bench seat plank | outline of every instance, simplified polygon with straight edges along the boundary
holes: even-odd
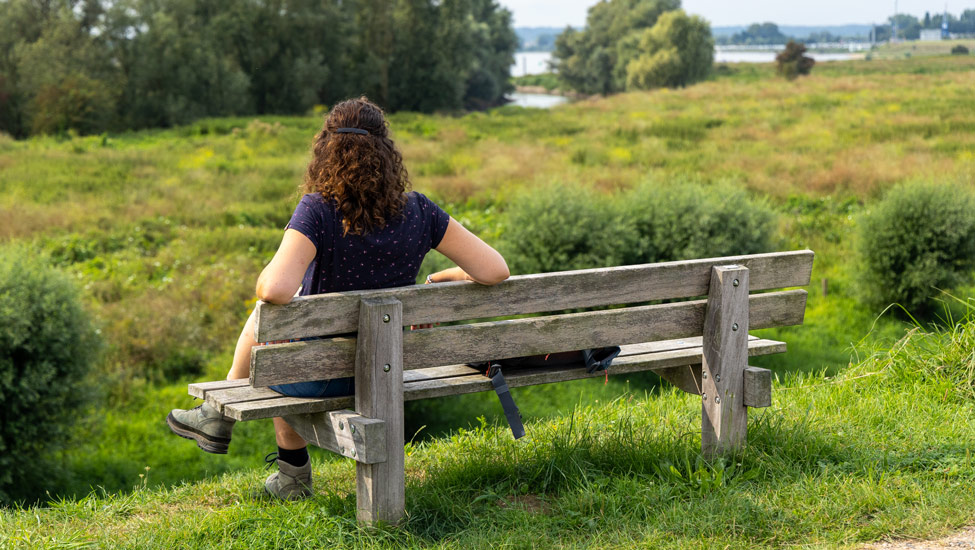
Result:
[[[192,396],[197,398],[204,399],[207,392],[215,390],[221,390],[242,387],[249,387],[249,381],[246,379],[239,379],[237,380],[223,380],[189,384],[188,389],[188,393]]]
[[[282,396],[270,399],[249,401],[224,405],[224,414],[241,421],[301,414],[324,412],[341,409],[351,409],[354,405],[354,397],[350,396],[327,398],[302,398]]]
[[[702,347],[692,348],[662,351],[655,353],[620,357],[615,360],[609,370],[611,375],[627,374],[649,370],[666,369],[701,363]],[[422,399],[494,390],[490,380],[480,374],[440,380],[419,382],[407,385],[404,390],[406,400]],[[580,366],[544,367],[513,370],[504,375],[509,387],[520,387],[591,378],[599,378],[605,376],[604,372],[587,373],[584,367]],[[769,340],[757,339],[749,342],[749,354],[753,356],[785,352],[785,343]]]
[[[267,389],[239,386],[213,394],[229,400],[221,403],[221,411],[238,420],[248,420],[296,414],[313,413],[352,407],[354,400],[351,396],[332,398],[304,398],[286,397]],[[701,337],[621,346],[621,354],[610,368],[610,374],[614,375],[700,364],[702,354]],[[404,372],[404,400],[408,401],[442,396],[466,394],[493,390],[490,381],[475,369],[466,365],[452,365],[445,367],[427,368]],[[604,376],[604,372],[590,374],[580,367],[567,366],[518,370],[506,374],[509,387],[518,387]],[[786,352],[786,343],[753,337],[749,340],[749,355],[754,356]]]
[[[411,331],[403,333],[403,353],[404,369],[474,362],[556,352],[567,342],[580,349],[695,336],[701,334],[707,306],[706,299],[626,308],[450,326]],[[324,378],[352,376],[355,352],[351,337],[338,340],[318,340],[269,345],[256,348],[252,351],[251,384],[256,387]],[[749,295],[749,330],[802,324],[807,295],[803,289]]]
[[[814,254],[809,250],[760,254],[514,276],[496,286],[483,286],[467,282],[442,283],[375,290],[323,294],[296,298],[287,304],[276,305],[259,302],[256,311],[255,337],[260,342],[355,332],[357,328],[360,299],[391,297],[403,302],[403,325],[456,321],[633,303],[704,296],[708,293],[712,265],[744,265],[751,271],[750,290],[756,291],[809,285]]]

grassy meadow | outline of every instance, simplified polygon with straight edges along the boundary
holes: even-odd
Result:
[[[718,66],[715,79],[687,88],[583,100],[548,111],[511,107],[463,115],[393,114],[390,122],[416,189],[430,196],[460,221],[505,252],[507,213],[521,197],[557,184],[588,189],[613,198],[645,185],[664,187],[693,183],[720,189],[742,189],[775,212],[775,249],[810,248],[817,253],[804,326],[763,333],[789,343],[789,353],[757,362],[779,374],[771,409],[756,414],[744,455],[727,462],[703,463],[697,456],[700,407],[692,397],[675,393],[650,374],[515,390],[532,439],[516,443],[496,423],[501,417],[495,396],[486,394],[422,402],[407,410],[407,436],[419,434],[407,450],[409,524],[401,531],[360,532],[355,526],[352,464],[313,452],[321,497],[285,507],[256,498],[263,454],[274,449],[270,421],[238,424],[231,455],[213,456],[170,434],[162,419],[171,408],[192,406],[185,383],[224,377],[239,329],[252,306],[255,277],[274,252],[293,208],[320,116],[207,119],[186,127],[112,135],[0,140],[0,242],[29,245],[77,279],[107,347],[91,379],[98,394],[50,476],[50,506],[0,511],[0,546],[269,547],[329,544],[341,547],[653,547],[776,547],[784,545],[839,546],[891,535],[922,537],[975,521],[973,400],[955,391],[972,380],[917,375],[925,355],[951,345],[963,354],[973,329],[902,341],[906,324],[858,301],[856,220],[896,183],[929,181],[973,185],[975,172],[975,55],[897,59],[818,64],[811,76],[790,82],[775,77],[772,65]],[[961,288],[954,310],[970,310],[972,288]],[[446,265],[433,252],[419,277]]]

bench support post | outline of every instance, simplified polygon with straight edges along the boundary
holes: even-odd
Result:
[[[356,463],[357,483],[357,519],[370,525],[379,522],[395,524],[405,516],[405,473],[402,326],[402,304],[396,298],[361,299],[359,310],[359,323],[355,364],[355,409],[358,414],[385,422],[386,462],[374,464]]]
[[[748,300],[749,292],[748,268],[742,266],[713,266],[712,270],[703,335],[702,396],[702,454],[711,455],[735,451],[745,443],[747,428],[747,411],[744,394],[744,371],[747,365],[748,353],[747,347],[749,318]]]

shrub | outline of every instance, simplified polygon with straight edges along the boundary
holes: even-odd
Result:
[[[777,68],[777,72],[791,81],[801,75],[809,75],[816,61],[812,58],[804,55],[807,50],[804,44],[799,43],[790,40],[787,44],[785,49],[776,56]]]
[[[871,211],[862,218],[859,244],[862,267],[862,294],[867,301],[877,306],[898,303],[915,313],[924,315],[930,312],[930,298],[938,293],[938,289],[952,288],[970,279],[975,263],[975,199],[972,192],[959,186],[948,185],[915,184],[897,186]]]
[[[80,386],[98,350],[97,338],[80,303],[78,292],[71,281],[40,258],[20,248],[0,249],[0,415],[3,419],[0,429],[0,502],[34,498],[50,479],[51,473],[38,465],[46,462],[45,457],[67,438],[76,411],[83,402],[85,393]]]
[[[529,273],[612,266],[622,264],[635,239],[634,227],[611,199],[593,190],[562,184],[522,193],[514,198],[503,220],[503,240],[501,248],[514,273]]]
[[[968,48],[964,45],[958,44],[952,48],[951,53],[953,55],[967,55],[970,53]]]
[[[772,250],[775,215],[764,202],[751,200],[745,191],[729,184],[709,186],[691,183],[680,183],[664,186],[648,183],[636,188],[622,197],[627,219],[635,224],[638,237],[637,245],[630,250],[626,258],[628,263],[640,263],[756,253]]]

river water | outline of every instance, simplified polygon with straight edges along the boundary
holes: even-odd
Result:
[[[511,68],[512,77],[546,73],[551,71],[549,64],[552,58],[551,52],[516,52],[515,61]],[[743,51],[735,49],[728,49],[716,48],[715,55],[715,63],[765,63],[774,62],[777,51],[771,49],[760,51]],[[565,97],[547,94],[525,93],[512,93],[507,96],[511,101],[510,105],[534,108],[550,108],[568,101]],[[861,58],[863,54],[853,53],[809,53],[817,61],[844,61]]]
[[[514,77],[550,72],[549,62],[552,57],[550,52],[516,52],[515,61],[511,67],[511,74]],[[715,63],[765,63],[774,62],[777,51],[769,49],[760,51],[717,48],[715,52]],[[863,54],[843,52],[839,53],[809,53],[808,55],[820,62],[831,61],[844,61],[861,58]]]

